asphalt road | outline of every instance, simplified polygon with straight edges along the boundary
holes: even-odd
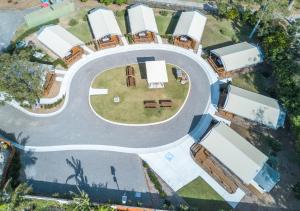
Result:
[[[206,74],[199,65],[188,57],[178,53],[160,50],[138,50],[129,52],[116,54],[97,59],[85,65],[77,72],[72,81],[70,89],[70,95],[68,104],[64,110],[59,114],[55,116],[47,118],[37,118],[28,116],[9,106],[0,107],[0,119],[5,121],[0,121],[0,129],[9,133],[13,133],[19,140],[23,139],[24,144],[34,146],[41,146],[75,144],[95,144],[121,146],[138,148],[139,147],[150,147],[159,146],[174,142],[191,131],[197,122],[205,112],[206,106],[211,97],[211,87]],[[89,93],[89,88],[92,80],[96,75],[105,70],[114,67],[149,59],[164,60],[168,63],[174,64],[182,68],[189,74],[191,81],[191,91],[187,101],[181,112],[173,119],[165,123],[157,125],[140,127],[135,127],[121,126],[108,123],[100,119],[92,112],[88,103]]]
[[[141,147],[151,147],[164,145],[175,141],[190,132],[205,112],[207,103],[212,99],[216,99],[216,96],[211,97],[211,87],[206,74],[199,65],[188,57],[177,53],[160,50],[141,50],[123,53],[100,58],[85,65],[75,75],[71,84],[68,104],[60,114],[47,118],[38,118],[29,116],[8,105],[0,107],[0,132],[7,137],[13,137],[22,144],[34,146],[45,146],[75,144],[95,144],[121,146],[136,148]],[[191,90],[187,101],[181,112],[173,119],[165,123],[151,126],[135,127],[121,126],[108,123],[95,116],[88,104],[90,83],[96,75],[107,69],[140,61],[146,58],[158,60],[163,59],[168,63],[174,64],[182,68],[189,74],[191,81]],[[145,206],[151,206],[151,202],[140,161],[137,155],[102,151],[76,151],[40,152],[22,152],[23,171],[22,178],[31,185],[35,193],[49,195],[56,193],[66,193],[76,190],[75,184],[86,191],[94,201],[104,201],[110,199],[120,202],[121,197],[125,192],[131,201],[142,201]],[[136,192],[141,192],[141,198],[136,198]]]
[[[98,202],[104,202],[111,200],[121,203],[121,198],[125,193],[130,201],[135,202],[139,201],[146,205],[151,206],[151,202],[140,158],[136,155],[120,153],[89,151],[73,151],[68,153],[56,152],[38,153],[22,152],[22,160],[24,168],[23,176],[32,187],[35,194],[50,196],[55,193],[68,194],[71,192],[78,193],[76,186],[88,193],[92,200]],[[140,194],[142,197],[136,197],[136,194]]]
[[[0,51],[1,51],[7,47],[10,43],[10,42],[14,35],[17,29],[24,21],[24,17],[27,13],[31,12],[36,9],[35,8],[29,9],[28,9],[20,11],[18,10],[0,10],[0,18],[1,22],[0,27]]]

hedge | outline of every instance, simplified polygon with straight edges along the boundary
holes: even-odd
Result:
[[[61,103],[65,98],[65,94],[64,96],[55,102],[56,103],[50,104],[46,104],[42,105],[42,108],[46,109],[50,109],[55,107]]]
[[[143,163],[143,167],[146,168],[147,172],[148,175],[151,181],[154,185],[154,186],[159,193],[160,196],[164,198],[167,196],[167,195],[162,188],[162,186],[159,181],[155,174],[149,166],[145,161],[141,162]]]

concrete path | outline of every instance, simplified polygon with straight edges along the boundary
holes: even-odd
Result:
[[[90,54],[94,53],[94,51],[85,45],[80,46],[83,48],[86,53]]]
[[[127,46],[128,44],[128,42],[125,36],[121,36],[121,40],[124,46]]]
[[[65,75],[67,71],[65,70],[55,69],[55,73],[61,75]]]
[[[56,78],[55,76],[55,80],[59,82],[62,82],[64,77],[57,76]]]
[[[238,188],[236,192],[232,194],[229,193],[221,186],[204,170],[198,165],[194,161],[191,157],[190,152],[190,146],[196,142],[191,136],[186,136],[184,141],[180,144],[175,147],[168,149],[164,151],[157,152],[144,154],[139,154],[140,157],[147,162],[156,173],[175,191],[177,191],[184,186],[191,182],[195,179],[200,176],[205,181],[222,197],[234,208],[238,204],[245,194],[242,190]]]
[[[155,36],[157,37],[157,41],[160,45],[161,44],[163,43],[162,39],[160,35]]]
[[[108,94],[108,89],[98,89],[90,88],[89,93],[90,96],[95,95],[104,95]]]

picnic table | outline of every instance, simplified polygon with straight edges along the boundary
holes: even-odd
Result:
[[[144,103],[144,107],[147,108],[157,108],[158,106],[157,102],[154,100],[145,100]]]
[[[172,107],[172,101],[170,100],[159,100],[160,107]]]

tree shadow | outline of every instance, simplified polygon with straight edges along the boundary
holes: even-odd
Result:
[[[124,13],[125,26],[126,32],[127,34],[131,32],[130,24],[129,21],[128,10],[126,9]]]
[[[173,34],[173,33],[175,29],[179,19],[182,12],[180,11],[176,11],[172,16],[172,17],[168,26],[165,33],[168,34]]]
[[[15,133],[9,133],[2,129],[0,129],[0,138],[6,139],[8,141],[12,142],[17,143],[24,146],[26,145],[30,137],[30,136],[26,135],[28,136],[23,137],[23,132],[19,132],[17,135],[17,137]]]
[[[147,79],[146,69],[146,65],[145,62],[150,61],[155,61],[155,57],[137,57],[137,61],[139,66],[140,71],[141,79]]]
[[[71,160],[67,159],[66,160],[67,165],[71,167],[74,171],[74,173],[69,176],[68,176],[65,182],[67,185],[69,181],[74,179],[76,183],[79,187],[80,188],[84,187],[88,185],[88,181],[87,176],[84,175],[84,173],[81,162],[79,159],[75,159],[72,155]]]
[[[34,152],[30,151],[24,151],[22,154],[22,159],[21,157],[23,165],[27,166],[31,166],[35,164],[37,160],[37,158],[38,157],[34,156]]]
[[[215,44],[215,45],[208,46],[203,49],[208,53],[210,53],[208,52],[214,49],[220,48],[234,44],[234,42],[232,41],[227,41],[227,42]]]

